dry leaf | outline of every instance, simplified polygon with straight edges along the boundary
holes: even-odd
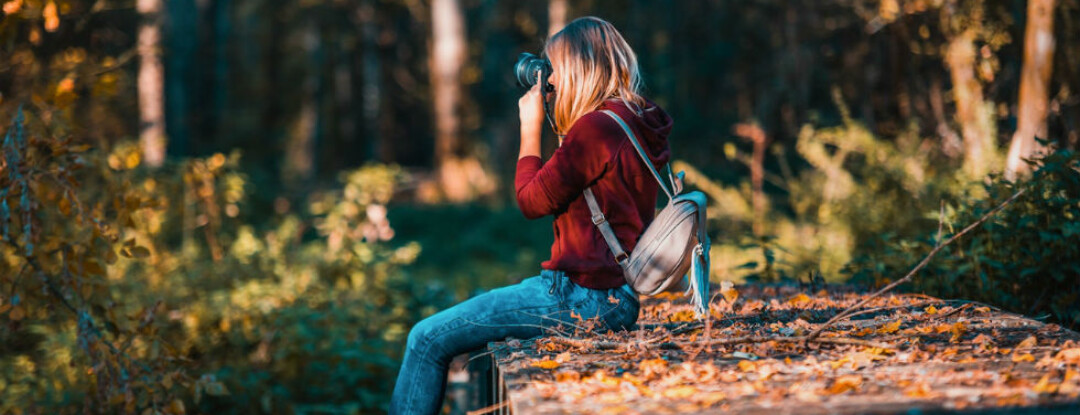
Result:
[[[1028,337],[1019,343],[1014,349],[1022,349],[1031,348],[1037,346],[1037,339],[1034,335]]]
[[[677,386],[666,390],[661,394],[665,397],[671,399],[684,399],[694,395],[699,391],[696,387],[688,385],[684,385],[682,386]]]
[[[1020,354],[1014,353],[1012,357],[1012,362],[1034,362],[1035,360],[1034,356],[1029,353]]]
[[[896,321],[886,324],[877,329],[876,333],[883,334],[889,334],[896,333],[899,329],[901,322],[900,320],[896,320]]]
[[[556,361],[547,359],[546,356],[544,360],[532,361],[531,366],[549,370],[559,367],[560,363]]]
[[[810,303],[811,301],[810,297],[803,293],[800,293],[787,301],[788,304],[794,306],[799,306]]]
[[[858,391],[862,384],[863,380],[860,375],[845,375],[837,378],[829,388],[824,392],[833,395],[844,393],[848,391]]]
[[[1071,348],[1069,349],[1061,350],[1054,358],[1068,364],[1076,364],[1080,365],[1080,348]]]
[[[746,360],[742,360],[738,362],[738,366],[742,371],[747,372],[753,372],[756,370],[756,366],[753,361]]]

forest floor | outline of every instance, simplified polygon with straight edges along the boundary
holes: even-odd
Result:
[[[1080,413],[1080,333],[969,301],[945,300],[917,294],[886,294],[870,301],[859,313],[828,328],[814,341],[804,344],[799,341],[833,316],[868,296],[843,285],[814,291],[798,286],[748,286],[727,289],[713,298],[709,333],[682,296],[668,294],[643,300],[639,331],[591,334],[590,321],[581,322],[573,335],[494,343],[490,347],[505,387],[505,401],[495,407],[512,409],[515,414],[556,413],[906,413],[917,412]]]

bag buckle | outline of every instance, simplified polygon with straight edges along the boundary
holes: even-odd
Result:
[[[617,263],[621,264],[627,260],[629,256],[626,252],[622,252],[615,257]]]
[[[600,224],[605,222],[607,220],[606,219],[602,213],[598,213],[594,215],[592,215],[591,219],[594,225],[600,225]]]

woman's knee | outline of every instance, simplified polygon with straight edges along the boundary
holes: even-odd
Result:
[[[437,335],[438,325],[431,316],[420,321],[412,327],[407,337],[407,341],[406,346],[408,351],[416,352],[423,351],[437,345],[438,340]]]

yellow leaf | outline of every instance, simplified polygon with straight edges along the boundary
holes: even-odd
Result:
[[[1022,354],[1018,354],[1014,353],[1012,357],[1012,362],[1034,362],[1035,360],[1034,356],[1029,353]]]
[[[937,308],[932,305],[926,308],[925,311],[927,314],[932,315],[937,314],[938,310]]]
[[[663,392],[663,396],[670,399],[682,399],[690,397],[694,395],[699,391],[695,386],[683,385],[685,386],[679,386],[667,389]]]
[[[1051,383],[1051,374],[1047,373],[1039,381],[1033,388],[1033,391],[1040,394],[1051,394],[1056,393],[1060,384],[1056,383]]]
[[[547,359],[546,358],[543,360],[535,361],[531,363],[531,366],[549,370],[559,367],[560,363],[556,361]]]
[[[729,281],[721,281],[720,292],[728,303],[734,303],[739,296],[739,292],[734,288],[734,284]]]
[[[581,380],[581,374],[576,371],[562,371],[555,374],[556,382],[577,382]]]
[[[845,375],[837,378],[832,385],[825,392],[829,394],[839,394],[851,391],[858,391],[863,381],[861,375]]]
[[[692,310],[684,310],[682,311],[676,312],[670,315],[667,319],[671,322],[691,322],[696,320],[696,316]]]
[[[810,297],[803,293],[801,293],[788,300],[788,304],[794,306],[798,306],[806,304],[812,301],[811,300]]]
[[[899,329],[901,324],[901,320],[897,320],[886,324],[877,329],[877,333],[882,334],[889,334],[896,333]]]
[[[752,372],[756,370],[756,366],[753,361],[746,360],[743,360],[739,361],[738,366],[742,371],[747,372]]]
[[[1014,349],[1022,349],[1031,348],[1037,346],[1037,338],[1033,335],[1026,338],[1017,345]]]
[[[957,322],[950,326],[950,330],[952,335],[949,341],[954,343],[959,341],[963,335],[966,331],[966,325],[962,322]]]

